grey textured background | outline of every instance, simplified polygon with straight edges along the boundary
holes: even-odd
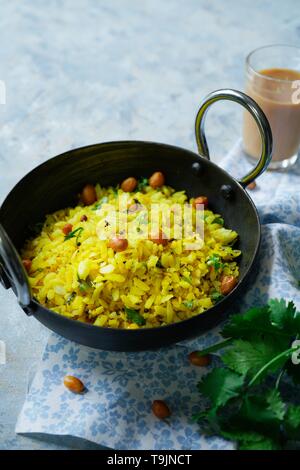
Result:
[[[244,59],[248,52],[259,46],[274,43],[300,44],[300,8],[298,0],[249,1],[159,0],[64,0],[33,0],[25,2],[0,0],[0,78],[6,85],[6,105],[0,104],[0,203],[19,179],[36,165],[54,155],[75,147],[102,141],[125,139],[140,139],[167,142],[195,150],[194,133],[194,120],[199,101],[210,91],[224,87],[243,88]],[[71,447],[89,448],[88,443],[62,439],[57,444],[14,435],[14,428],[17,416],[23,403],[27,385],[41,355],[48,333],[43,327],[20,310],[12,293],[0,288],[0,339],[7,343],[7,365],[0,365],[0,449],[66,448]],[[213,159],[219,162],[241,134],[241,113],[233,103],[218,104],[210,111],[207,123],[207,134]]]

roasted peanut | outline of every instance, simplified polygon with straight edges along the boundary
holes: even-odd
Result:
[[[123,238],[113,237],[115,238],[110,239],[109,244],[108,242],[109,247],[113,249],[116,252],[121,252],[127,249],[128,245],[128,240]]]
[[[254,190],[257,186],[256,182],[255,181],[251,182],[251,183],[247,185],[247,189],[250,190]]]
[[[164,235],[161,229],[157,235],[152,235],[151,233],[150,240],[154,243],[159,244],[163,244],[161,245],[166,246],[168,243],[168,239],[164,237]]]
[[[133,192],[136,188],[138,183],[135,177],[130,177],[126,179],[121,183],[121,189],[125,192]]]
[[[156,172],[152,174],[152,175],[149,179],[149,185],[153,188],[155,189],[160,187],[164,185],[165,183],[165,178],[163,173],[161,172]]]
[[[64,383],[65,387],[69,389],[71,392],[76,393],[81,393],[83,392],[85,388],[83,382],[82,384],[81,380],[76,377],[68,375],[64,377]]]
[[[200,204],[198,205],[202,204],[204,207],[205,210],[208,206],[208,198],[205,196],[200,196],[196,198],[195,199],[193,203],[193,205],[197,210],[197,205]]]
[[[230,293],[237,284],[238,283],[238,279],[236,277],[232,276],[223,276],[223,278],[221,280],[221,285],[220,290],[222,295],[226,295]]]
[[[84,222],[88,220],[88,219],[86,215],[82,215],[80,219],[81,222]]]
[[[23,259],[22,262],[24,267],[28,274],[30,272],[32,264],[32,261],[29,259]]]
[[[96,191],[94,186],[90,184],[87,184],[83,189],[81,194],[81,198],[82,202],[86,205],[90,205],[97,201],[97,196]]]
[[[198,351],[192,351],[188,356],[190,363],[196,366],[203,367],[208,366],[211,362],[211,357],[210,355],[206,355],[200,356],[198,353]]]
[[[67,223],[67,225],[66,223],[62,229],[63,233],[66,235],[68,235],[71,231],[72,233],[73,228],[72,224]]]
[[[154,400],[152,404],[152,411],[155,416],[160,419],[164,419],[169,417],[171,414],[171,412],[169,408],[165,402],[161,400]]]

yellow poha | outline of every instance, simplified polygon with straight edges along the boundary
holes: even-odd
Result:
[[[97,201],[93,205],[85,206],[80,202],[75,208],[64,209],[47,216],[40,233],[27,241],[21,253],[23,259],[30,261],[29,279],[34,297],[42,305],[64,316],[103,327],[130,329],[161,326],[180,321],[202,313],[214,305],[221,297],[221,283],[225,276],[236,281],[240,273],[236,260],[241,251],[231,248],[238,236],[237,232],[225,228],[222,217],[208,209],[204,209],[204,242],[198,250],[186,250],[189,239],[169,239],[164,244],[142,238],[149,226],[145,213],[153,203],[165,204],[167,208],[182,206],[189,201],[184,191],[176,191],[167,185],[154,189],[142,179],[135,191],[128,193],[128,210],[124,211],[137,234],[137,238],[130,239],[127,248],[119,252],[110,247],[108,240],[114,226],[112,206],[118,216],[119,201],[125,194],[121,188],[103,188],[96,184]],[[176,209],[171,217],[171,226],[182,225],[182,217],[175,219]],[[194,221],[196,208],[192,210]]]

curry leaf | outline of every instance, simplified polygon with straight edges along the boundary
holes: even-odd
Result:
[[[78,276],[77,277],[78,283],[80,291],[85,292],[90,288],[94,286],[93,285],[92,281],[88,278],[86,280],[82,279]]]
[[[77,243],[79,237],[82,233],[84,229],[82,228],[84,227],[80,227],[72,231],[66,235],[65,236],[64,241],[74,238],[76,238]]]

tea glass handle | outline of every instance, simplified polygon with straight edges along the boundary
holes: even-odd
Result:
[[[243,177],[239,182],[244,187],[245,187],[257,178],[261,174],[265,171],[271,161],[272,155],[273,140],[270,125],[263,111],[254,100],[244,93],[231,89],[221,89],[213,92],[206,96],[206,97],[201,104],[196,117],[195,126],[195,130],[196,138],[199,154],[205,158],[210,159],[204,128],[207,111],[210,105],[218,101],[225,100],[233,101],[238,103],[251,113],[258,127],[262,141],[262,149],[261,156],[255,168]]]

